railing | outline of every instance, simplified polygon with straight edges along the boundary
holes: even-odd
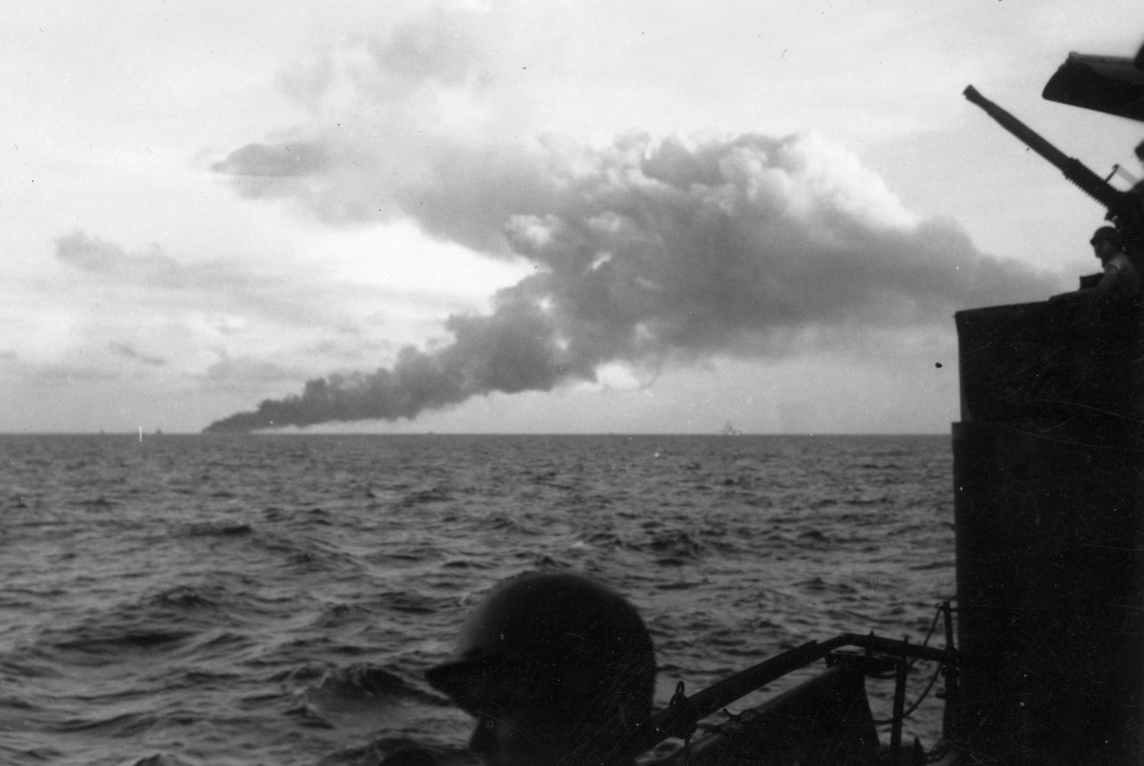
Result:
[[[868,661],[880,660],[884,669],[893,671],[895,680],[894,709],[891,720],[891,750],[900,746],[903,721],[917,705],[912,706],[910,712],[904,709],[906,676],[910,663],[917,660],[937,661],[947,678],[945,696],[947,705],[955,702],[957,694],[957,667],[972,661],[953,647],[952,610],[949,601],[941,603],[930,631],[931,635],[939,617],[944,617],[946,648],[936,648],[904,640],[895,640],[868,634],[845,633],[825,641],[811,641],[779,654],[720,681],[693,695],[686,696],[681,682],[670,704],[631,734],[621,747],[633,759],[673,736],[687,742],[696,730],[699,721],[738,699],[786,675],[847,647],[862,648]],[[932,688],[932,680],[922,697]]]

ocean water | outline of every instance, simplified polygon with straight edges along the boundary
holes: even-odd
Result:
[[[503,577],[530,569],[553,568],[588,573],[627,595],[653,632],[659,668],[657,706],[665,705],[679,680],[692,692],[794,645],[851,631],[922,641],[939,602],[954,595],[951,442],[942,436],[243,436],[144,436],[0,436],[0,764],[364,766],[413,741],[459,761],[472,722],[424,683],[423,671],[448,657],[457,627],[482,594]],[[926,701],[906,728],[930,747],[940,732],[940,703]],[[737,712],[822,669],[819,663],[727,707]],[[876,718],[889,718],[892,685],[871,679],[867,684]],[[911,675],[911,700],[935,670],[922,662]]]

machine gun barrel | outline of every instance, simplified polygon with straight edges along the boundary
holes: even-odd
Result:
[[[1144,214],[1140,200],[1128,193],[1117,190],[1078,160],[1067,156],[1045,139],[1011,114],[986,98],[970,84],[963,93],[968,100],[981,108],[1003,127],[1049,162],[1062,171],[1066,178],[1106,208],[1110,218],[1125,226],[1138,227]]]
[[[1070,158],[1037,133],[1007,111],[983,96],[971,85],[965,89],[964,94],[967,100],[981,108],[1003,127],[1055,166],[1063,171],[1070,161]]]

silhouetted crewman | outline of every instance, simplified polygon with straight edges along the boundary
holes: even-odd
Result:
[[[529,573],[501,582],[468,617],[458,639],[454,661],[427,671],[428,680],[478,720],[469,747],[493,766],[630,766],[632,759],[616,749],[623,736],[650,718],[656,671],[652,640],[636,610],[616,592],[583,576],[566,573]]]
[[[1103,273],[1095,285],[1086,287],[1076,291],[1054,296],[1050,299],[1054,301],[1078,297],[1101,295],[1112,295],[1138,299],[1142,291],[1142,283],[1141,274],[1123,248],[1122,237],[1116,229],[1110,226],[1104,226],[1097,229],[1090,242],[1094,249],[1095,256],[1100,259],[1103,269]]]

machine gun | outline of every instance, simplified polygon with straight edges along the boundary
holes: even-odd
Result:
[[[1126,248],[1138,258],[1144,254],[1144,201],[1138,195],[1116,189],[1077,159],[1068,157],[1045,139],[1008,112],[987,99],[970,84],[963,93],[967,99],[981,108],[1003,127],[1025,144],[1060,170],[1066,178],[1107,209],[1106,218],[1114,223],[1122,235]]]

